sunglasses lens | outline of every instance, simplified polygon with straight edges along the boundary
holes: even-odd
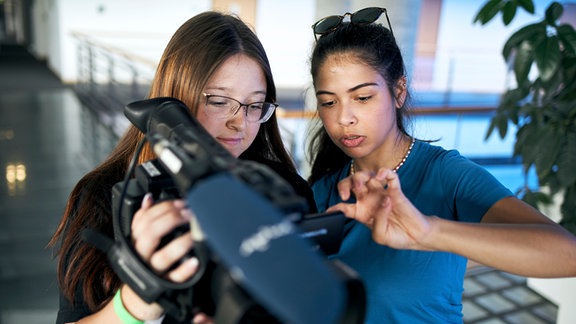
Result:
[[[321,20],[314,25],[314,32],[317,34],[325,34],[331,31],[339,25],[342,20],[342,17],[338,16],[330,16]]]
[[[351,18],[351,22],[358,24],[367,24],[375,22],[380,16],[382,14],[383,10],[379,8],[375,7],[369,7],[371,8],[366,8],[355,12]]]
[[[371,24],[377,21],[384,12],[390,32],[392,33],[392,28],[385,8],[373,7],[369,7],[357,11],[352,14],[348,13],[348,12],[342,16],[335,15],[326,17],[312,25],[316,40],[318,40],[317,35],[324,35],[332,32],[339,27],[346,16],[350,15],[350,23],[359,25],[366,24]]]

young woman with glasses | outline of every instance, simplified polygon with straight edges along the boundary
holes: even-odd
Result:
[[[311,191],[305,180],[300,177],[281,139],[275,112],[276,91],[268,60],[262,45],[253,31],[237,17],[215,12],[205,12],[189,19],[174,34],[161,57],[148,97],[173,97],[183,102],[209,133],[235,157],[264,163],[290,182],[298,193],[307,198],[314,208]],[[124,179],[131,159],[144,136],[137,128],[131,125],[108,158],[94,170],[82,178],[73,190],[61,222],[50,243],[59,258],[58,272],[61,300],[57,323],[80,322],[119,323],[128,321],[134,323],[157,319],[165,313],[158,304],[147,304],[127,285],[122,283],[110,265],[105,254],[81,240],[79,234],[85,228],[90,228],[112,237],[113,231],[111,197],[112,186]],[[194,275],[198,268],[198,260],[194,257],[188,259],[172,270],[168,270],[193,247],[192,235],[181,235],[159,250],[160,239],[179,226],[190,221],[190,212],[181,199],[155,203],[146,195],[132,222],[132,238],[136,252],[158,273],[166,272],[166,278],[175,282],[183,282]],[[138,158],[138,164],[153,159],[154,154],[149,146],[145,146]],[[210,320],[199,313],[194,319],[195,324]]]
[[[311,73],[317,101],[317,111],[323,126],[314,129],[309,154],[312,159],[311,182],[319,211],[341,210],[350,218],[340,250],[334,257],[342,260],[358,272],[367,289],[367,323],[461,323],[463,282],[468,259],[518,275],[534,277],[559,277],[576,276],[576,238],[544,215],[518,199],[483,168],[463,157],[458,153],[415,138],[407,130],[409,94],[404,63],[391,29],[374,22],[386,11],[382,8],[367,8],[352,14],[328,17],[313,25],[315,35],[319,35],[311,56]],[[343,20],[350,15],[350,22]]]

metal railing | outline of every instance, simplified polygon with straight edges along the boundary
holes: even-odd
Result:
[[[155,62],[128,52],[118,47],[98,41],[94,36],[74,31],[72,35],[76,41],[77,49],[77,80],[75,84],[75,90],[80,100],[85,104],[96,111],[101,117],[103,122],[112,128],[118,134],[122,133],[126,126],[126,119],[117,117],[122,114],[122,108],[128,103],[143,99],[147,95],[156,66]]]
[[[76,32],[73,35],[77,43],[78,80],[75,87],[78,97],[88,106],[94,109],[104,123],[110,127],[118,136],[123,133],[128,123],[121,112],[124,105],[130,102],[142,99],[146,96],[156,68],[156,63],[128,52],[121,48],[100,40],[94,35]],[[414,109],[415,117],[438,116],[449,116],[453,127],[443,130],[449,142],[441,143],[449,148],[461,149],[466,147],[465,139],[467,135],[465,131],[474,115],[483,114],[485,122],[489,120],[489,115],[497,108],[498,94],[481,95],[475,94],[450,93],[451,101],[446,101],[447,95],[441,91],[435,92],[422,92],[416,91],[414,100],[419,104]],[[303,131],[315,114],[303,108],[282,109],[281,104],[278,115],[283,138],[287,148],[291,153],[302,172],[306,174],[305,141],[305,131]],[[506,148],[496,157],[503,161],[512,155],[505,153]],[[282,105],[281,89],[279,89],[279,101]],[[494,154],[486,157],[494,158]]]

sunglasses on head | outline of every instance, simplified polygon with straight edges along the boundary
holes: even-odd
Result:
[[[346,13],[343,15],[335,15],[324,17],[312,25],[312,27],[316,40],[318,39],[317,35],[325,35],[335,31],[339,27],[346,16],[350,16],[350,23],[359,25],[372,23],[379,19],[382,13],[384,13],[391,33],[393,34],[389,18],[387,14],[387,10],[385,8],[373,7],[369,7],[357,11],[353,13]]]

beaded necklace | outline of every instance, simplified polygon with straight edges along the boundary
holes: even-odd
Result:
[[[415,142],[415,138],[412,138],[411,144],[410,145],[406,153],[400,162],[394,167],[393,172],[396,173],[403,165],[407,159],[410,154]],[[354,160],[351,161],[350,170],[350,175],[354,175],[355,173],[355,167]]]

